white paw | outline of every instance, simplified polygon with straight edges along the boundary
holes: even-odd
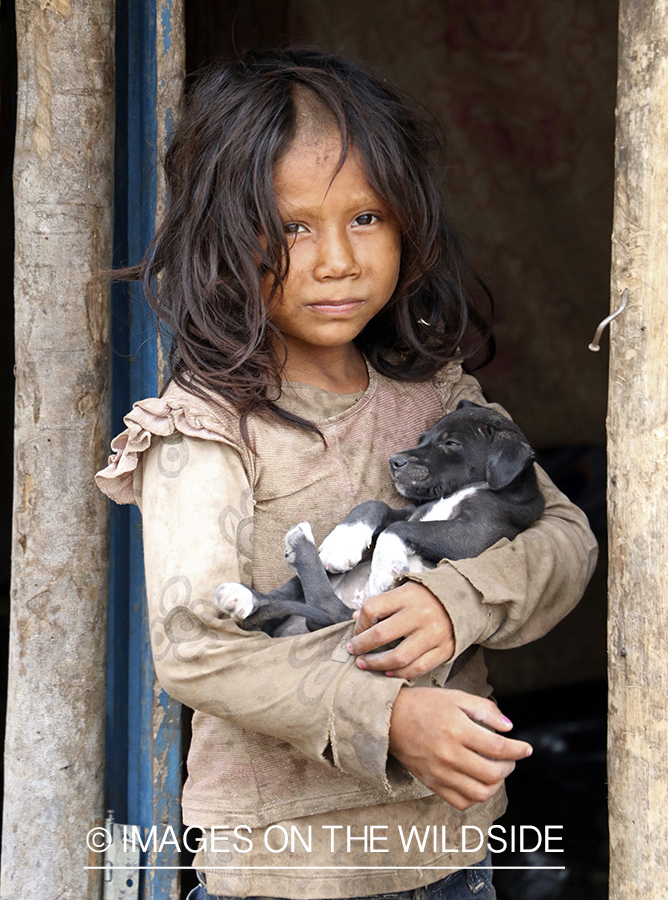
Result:
[[[361,609],[364,601],[373,595],[369,591],[369,583],[367,580],[367,584],[362,588],[356,590],[352,598],[351,605],[353,609]]]
[[[299,542],[304,539],[315,545],[315,541],[310,524],[307,522],[303,522],[296,525],[287,532],[285,536],[285,550],[284,554],[287,564],[293,566],[296,560],[296,547]]]
[[[365,551],[370,547],[373,536],[373,529],[363,521],[350,525],[339,525],[325,538],[319,549],[319,553],[321,561],[328,572],[337,573],[350,571],[360,562]]]
[[[215,598],[218,609],[222,614],[237,620],[243,620],[254,611],[254,606],[253,595],[250,589],[241,584],[235,583],[225,583],[218,586],[215,590]]]
[[[371,571],[367,587],[369,596],[375,596],[390,589],[396,577],[409,569],[409,563],[406,545],[396,534],[381,534],[377,542],[373,555]]]

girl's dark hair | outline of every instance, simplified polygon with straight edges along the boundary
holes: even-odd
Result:
[[[361,66],[314,49],[251,52],[238,62],[206,71],[189,90],[184,111],[164,160],[170,200],[162,223],[142,263],[115,274],[123,280],[141,279],[148,302],[172,332],[170,363],[173,380],[198,393],[207,388],[223,396],[239,410],[244,436],[248,414],[263,411],[314,431],[316,426],[278,408],[282,358],[276,330],[267,316],[289,268],[289,248],[273,195],[273,171],[295,136],[299,87],[311,92],[337,123],[342,139],[341,166],[352,147],[358,152],[367,180],[395,217],[402,233],[400,274],[397,287],[387,306],[371,320],[355,340],[373,367],[390,378],[407,381],[427,380],[449,361],[485,351],[487,363],[495,351],[490,329],[476,309],[474,297],[481,292],[491,301],[489,291],[469,266],[447,216],[438,182],[444,169],[437,129],[416,112],[390,84]],[[273,286],[268,302],[259,282],[268,277]]]

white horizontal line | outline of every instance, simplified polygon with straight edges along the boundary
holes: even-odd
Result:
[[[564,870],[566,866],[473,866],[469,867],[455,866],[441,866],[424,865],[420,866],[265,866],[207,866],[199,867],[196,871],[210,870],[215,871],[240,870],[244,871],[259,870],[372,870],[386,871],[403,870],[459,870],[463,869],[492,870]],[[193,866],[86,866],[85,870],[169,870],[193,870]]]

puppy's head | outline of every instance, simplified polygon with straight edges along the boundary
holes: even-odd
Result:
[[[461,401],[456,410],[440,419],[429,431],[422,435],[416,447],[396,454],[390,459],[391,474],[397,491],[404,496],[422,503],[448,496],[470,484],[487,483],[494,492],[509,487],[533,462],[535,455],[520,430],[508,419],[492,410],[467,401]]]

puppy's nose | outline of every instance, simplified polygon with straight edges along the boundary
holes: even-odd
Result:
[[[409,461],[407,457],[400,453],[396,454],[390,458],[389,463],[392,469],[395,470],[399,469],[406,465]]]

